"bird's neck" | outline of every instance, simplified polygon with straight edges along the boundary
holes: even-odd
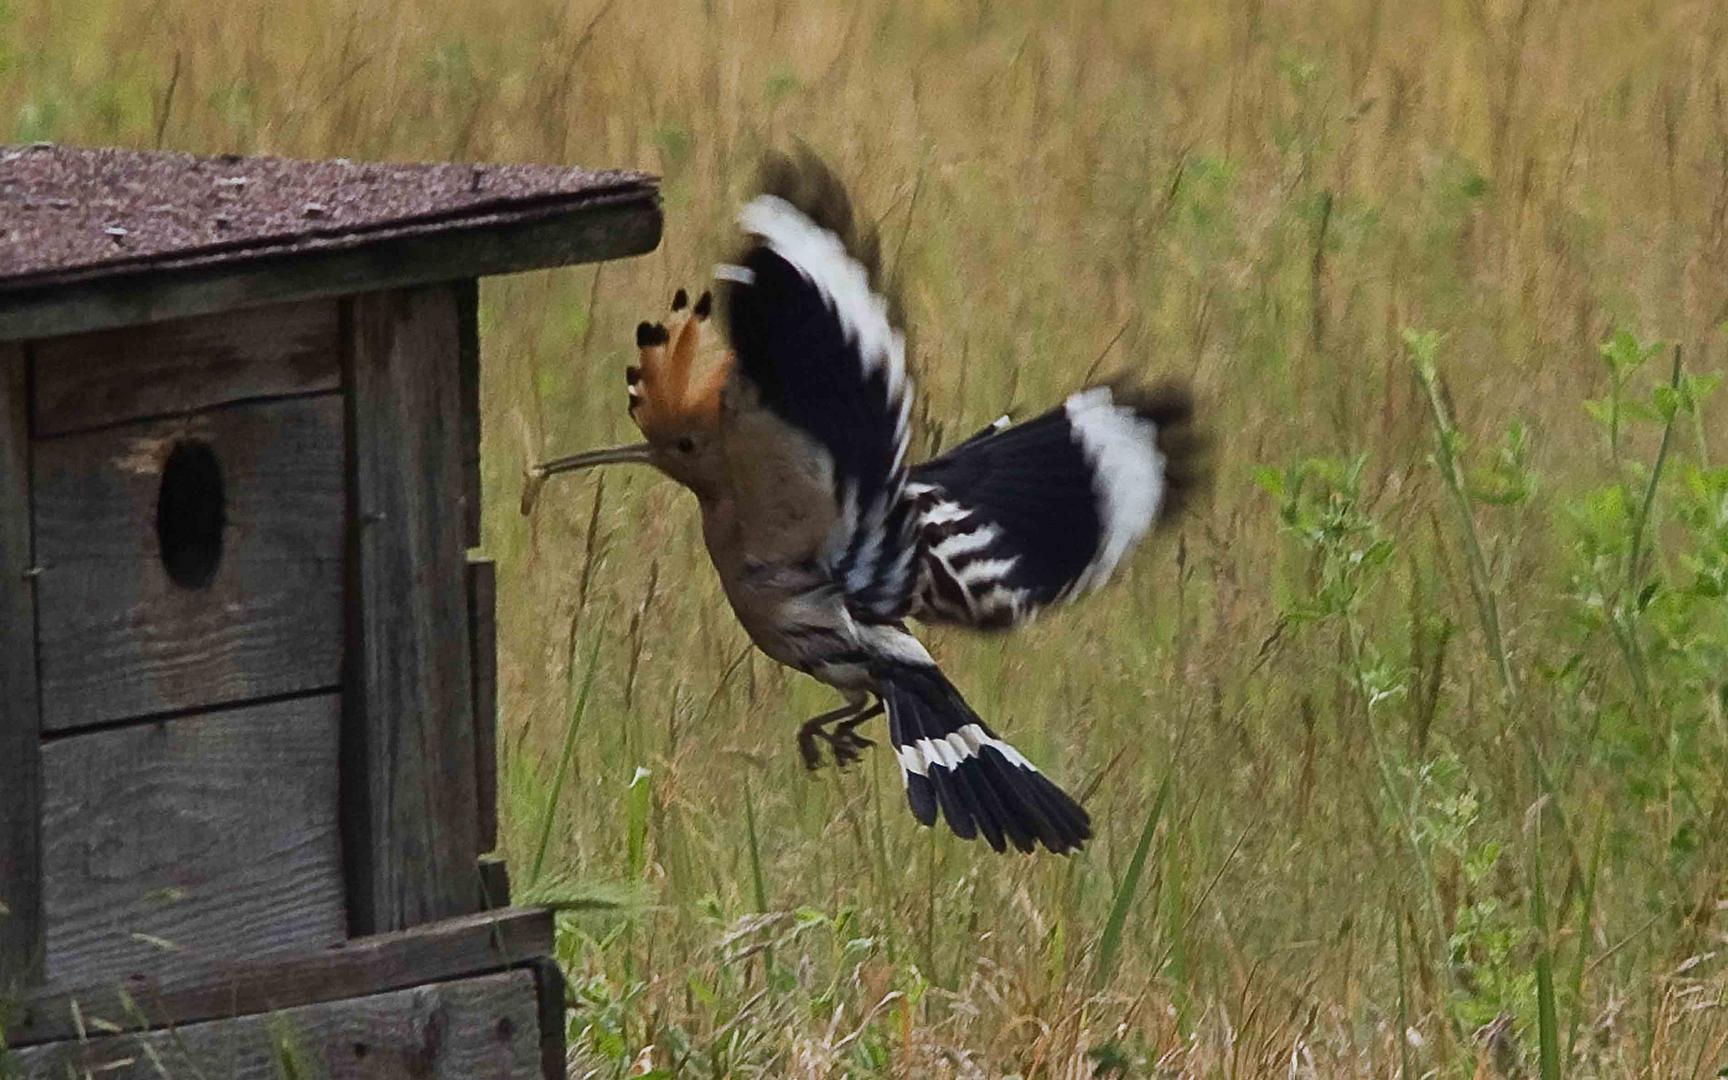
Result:
[[[698,495],[704,541],[712,562],[723,581],[734,581],[742,569],[743,548],[740,524],[736,509],[736,500],[722,494]]]

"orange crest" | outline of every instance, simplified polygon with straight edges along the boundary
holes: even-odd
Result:
[[[649,441],[681,431],[713,428],[718,422],[721,392],[732,367],[729,355],[693,381],[692,374],[703,326],[711,313],[712,295],[705,291],[693,307],[689,307],[687,293],[681,288],[673,298],[672,311],[676,314],[690,308],[674,335],[664,324],[643,322],[637,327],[637,341],[640,352],[639,365],[627,369],[630,416]]]

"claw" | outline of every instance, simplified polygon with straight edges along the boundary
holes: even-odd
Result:
[[[799,750],[807,769],[813,771],[821,766],[822,755],[815,741],[819,738],[828,744],[836,766],[842,769],[860,760],[864,749],[875,746],[874,742],[858,734],[855,729],[861,724],[883,713],[883,706],[879,703],[857,712],[858,706],[849,706],[819,715],[806,722],[798,732]]]
[[[836,726],[835,730],[826,736],[833,751],[836,766],[843,769],[861,760],[864,750],[875,745],[874,741],[859,735],[853,730],[862,720],[854,720]]]
[[[821,755],[815,744],[816,737],[824,733],[817,731],[801,731],[798,736],[798,742],[799,750],[805,766],[808,771],[815,771],[821,765]]]

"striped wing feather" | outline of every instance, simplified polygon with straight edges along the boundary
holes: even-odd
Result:
[[[913,553],[910,508],[904,500],[911,386],[905,372],[905,337],[881,287],[875,240],[859,230],[841,184],[819,161],[807,156],[799,159],[772,158],[764,171],[763,193],[746,205],[738,220],[749,240],[736,262],[718,270],[728,334],[738,359],[737,376],[755,403],[809,438],[811,451],[822,458],[808,470],[829,476],[832,524],[818,558],[846,595],[848,606],[869,618],[895,618],[904,612],[911,594]]]
[[[913,468],[906,493],[917,520],[918,573],[911,613],[921,620],[1000,630],[1022,623],[1050,605],[1082,595],[1108,581],[1120,563],[1153,526],[1173,515],[1200,480],[1202,443],[1193,433],[1191,399],[1184,388],[1168,385],[1149,390],[1101,385],[1075,393],[1061,406],[1022,424],[989,428],[944,455]]]

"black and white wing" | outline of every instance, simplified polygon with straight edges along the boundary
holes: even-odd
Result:
[[[736,376],[747,382],[759,407],[810,438],[822,472],[831,472],[834,517],[818,557],[858,613],[890,619],[905,613],[913,582],[912,510],[904,497],[912,388],[905,369],[905,338],[881,289],[876,241],[860,231],[841,183],[808,154],[797,161],[774,157],[764,170],[763,192],[743,208],[738,221],[749,240],[735,263],[718,268],[727,329],[737,360]]]
[[[1199,480],[1202,444],[1193,431],[1191,397],[1185,389],[1169,385],[1147,390],[1101,385],[1072,394],[1062,406],[1016,426],[1001,421],[941,456],[914,468],[905,492],[918,517],[918,575],[911,614],[924,621],[998,630],[1018,625],[1051,604],[1074,598],[1107,582],[1119,564],[1154,524],[1172,516]]]

